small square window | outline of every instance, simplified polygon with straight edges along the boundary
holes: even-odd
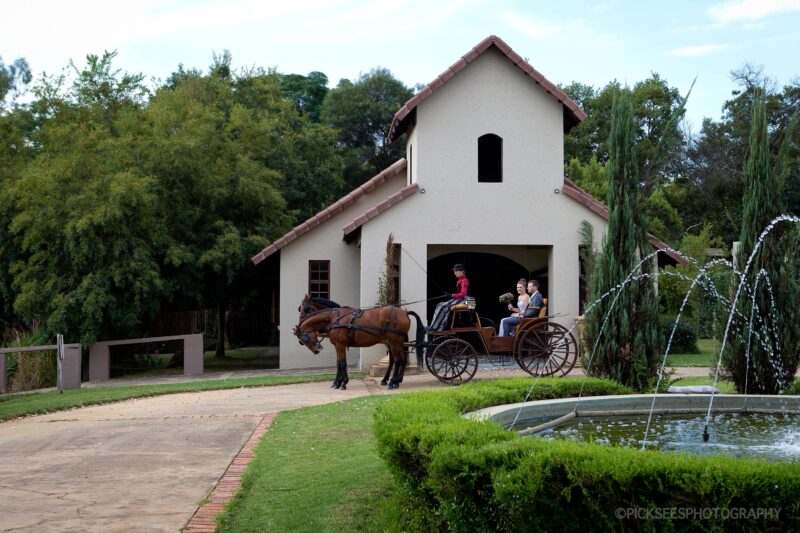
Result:
[[[330,299],[330,260],[309,260],[309,277],[308,292],[311,297],[323,298]]]

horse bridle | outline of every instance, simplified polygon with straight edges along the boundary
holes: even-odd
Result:
[[[307,346],[317,353],[323,349],[322,343],[319,337],[315,344],[311,345],[311,339],[310,335],[306,332],[300,329],[299,325],[292,329],[299,342],[299,344],[303,346]]]
[[[298,339],[300,345],[307,346],[317,353],[323,349],[322,342],[324,338],[325,331],[318,332],[318,340],[313,346],[313,348],[306,343],[311,343],[311,338],[308,332],[302,330],[300,326],[305,321],[311,316],[326,310],[319,310],[305,316],[298,325],[293,328],[293,332]],[[309,306],[302,306],[304,310],[312,308]]]

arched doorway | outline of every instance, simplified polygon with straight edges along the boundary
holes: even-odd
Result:
[[[498,297],[505,292],[515,293],[516,280],[529,277],[528,269],[515,261],[501,255],[485,252],[453,252],[436,257],[427,261],[428,279],[427,292],[429,299],[445,292],[455,292],[455,277],[451,269],[455,263],[461,263],[465,265],[470,283],[470,296],[476,297],[478,314],[496,322],[509,315],[506,305],[498,301]],[[432,317],[436,304],[443,300],[428,302],[428,319]],[[547,276],[545,275],[539,278],[543,294],[547,294],[546,289]]]

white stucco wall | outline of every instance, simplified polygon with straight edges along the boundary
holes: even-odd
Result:
[[[550,246],[549,271],[550,313],[565,315],[560,321],[570,327],[579,308],[578,295],[580,224],[586,218],[594,227],[598,247],[606,228],[606,221],[574,200],[560,193],[563,182],[563,106],[498,52],[490,49],[417,107],[417,122],[413,132],[416,181],[426,193],[417,193],[366,224],[362,229],[361,268],[361,306],[374,304],[387,236],[391,231],[404,250],[401,260],[401,297],[405,302],[426,299],[426,274],[410,260],[409,255],[425,268],[429,243],[468,248],[504,245]],[[493,133],[503,138],[503,183],[479,183],[477,177],[477,138],[487,133]],[[383,356],[382,350],[362,350],[362,367]],[[425,303],[408,306],[425,318]]]
[[[299,297],[307,291],[308,259],[331,259],[332,299],[365,307],[376,304],[388,233],[394,233],[396,243],[401,244],[401,299],[406,302],[426,299],[427,284],[425,271],[428,259],[450,250],[506,250],[524,260],[526,253],[515,247],[530,246],[547,248],[550,313],[563,315],[560,321],[570,327],[578,310],[580,223],[585,219],[593,225],[598,248],[605,232],[607,221],[559,191],[563,186],[563,105],[493,48],[488,50],[417,107],[416,123],[407,139],[414,149],[410,169],[337,216],[285,247],[281,253],[281,369],[331,365],[334,360],[329,348],[317,357],[299,345],[290,330],[296,322]],[[346,223],[402,186],[408,184],[412,175],[421,190],[362,226],[360,248],[342,242],[342,228]],[[503,183],[479,183],[477,177],[477,139],[488,132],[503,137]],[[360,365],[364,369],[385,355],[385,347],[361,349]],[[407,306],[427,320],[424,302]],[[357,363],[356,349],[351,349],[347,362]]]
[[[291,330],[298,322],[298,308],[303,297],[308,291],[308,260],[330,260],[331,290],[330,299],[344,305],[357,305],[360,300],[360,250],[357,243],[347,244],[343,241],[343,229],[350,221],[406,184],[406,172],[401,172],[370,193],[365,195],[352,205],[281,249],[280,276],[280,369],[336,366],[335,350],[329,342],[323,342],[324,350],[317,356],[299,344]],[[348,354],[348,365],[356,365],[359,359],[358,349],[349,349]]]

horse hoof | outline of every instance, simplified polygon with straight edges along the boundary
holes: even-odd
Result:
[[[388,386],[389,389],[392,390],[397,389],[399,385],[395,383],[391,383],[391,381]]]
[[[332,383],[330,388],[336,388],[336,382],[334,382]]]
[[[381,380],[380,383],[381,386],[386,386],[388,382],[387,380]]]
[[[340,390],[346,390],[347,388],[346,384],[342,384],[340,388]]]

